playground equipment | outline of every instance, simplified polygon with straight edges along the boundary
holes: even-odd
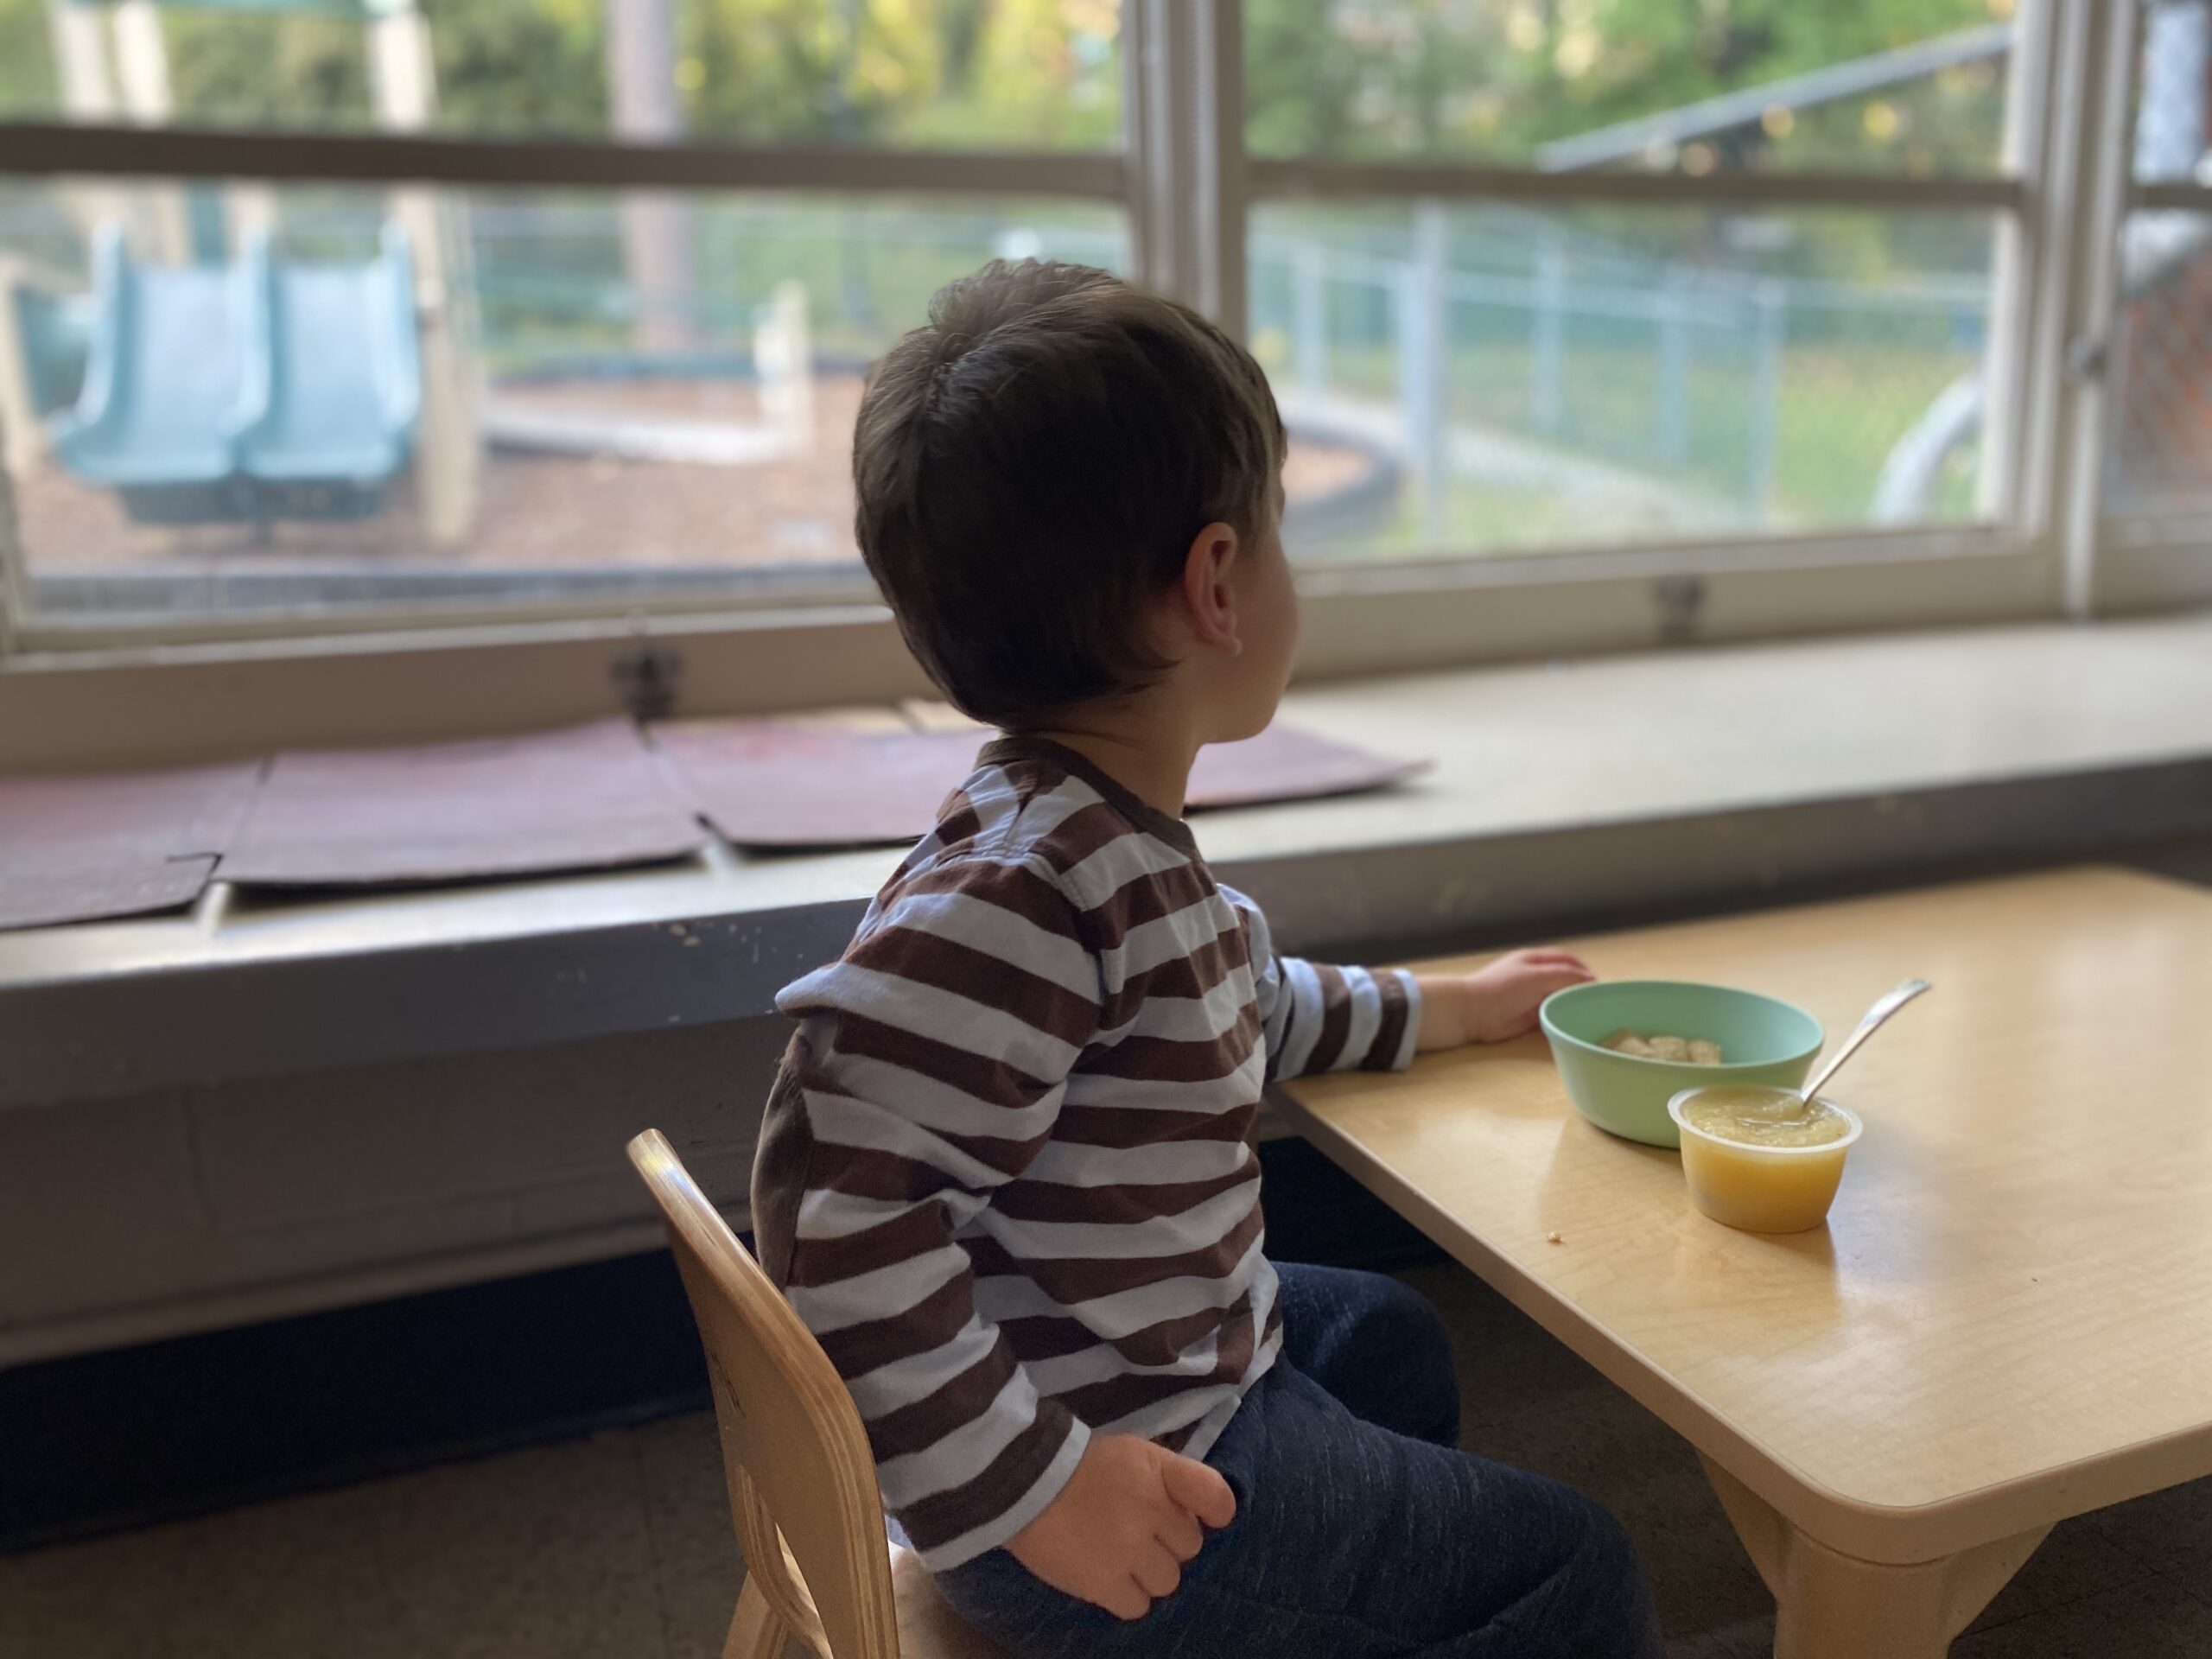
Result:
[[[378,256],[359,267],[272,261],[267,242],[276,208],[267,188],[234,183],[222,191],[222,232],[237,257],[196,246],[184,186],[73,185],[67,200],[94,247],[94,289],[82,387],[58,416],[54,384],[74,348],[68,332],[82,322],[49,275],[0,268],[0,428],[10,470],[27,472],[48,442],[64,467],[87,481],[116,489],[134,517],[154,522],[356,515],[377,511],[394,475],[411,462],[428,538],[444,546],[463,540],[474,517],[478,463],[476,369],[466,345],[465,289],[452,281],[457,211],[418,186],[390,192]],[[162,6],[355,16],[366,31],[375,114],[384,130],[416,131],[429,124],[435,95],[428,26],[412,0],[56,0],[48,8],[66,108],[79,120],[166,125],[175,111],[160,16]]]
[[[118,490],[132,516],[159,522],[188,522],[238,516],[230,507],[238,434],[253,417],[245,396],[247,345],[259,311],[251,269],[243,263],[226,267],[141,267],[130,257],[121,230],[110,224],[99,232],[93,257],[96,321],[82,389],[74,409],[56,417],[53,430],[56,454],[78,476]]]
[[[546,408],[530,400],[526,378],[505,395],[488,397],[480,416],[484,438],[493,448],[521,452],[710,466],[748,466],[811,454],[817,444],[813,398],[814,371],[807,297],[802,284],[789,280],[777,285],[767,302],[755,309],[751,364],[759,393],[760,418],[751,421],[686,419],[601,408]],[[640,369],[654,360],[639,359]]]
[[[254,485],[257,505],[279,507],[285,516],[341,517],[375,512],[382,504],[385,485],[407,461],[422,404],[423,385],[413,307],[412,262],[407,238],[397,224],[386,224],[377,259],[358,267],[279,264],[269,260],[266,238],[255,237],[249,247],[266,295],[265,327],[250,341],[248,395],[258,394],[256,418],[240,433],[239,469]]]
[[[56,456],[79,477],[117,490],[134,518],[154,523],[359,516],[381,507],[386,485],[408,461],[423,393],[412,310],[412,267],[404,232],[387,226],[378,257],[363,266],[295,266],[273,261],[265,232],[250,232],[240,257],[225,266],[149,267],[132,259],[118,228],[104,226],[96,243],[94,323],[82,388],[74,404],[51,422]]]

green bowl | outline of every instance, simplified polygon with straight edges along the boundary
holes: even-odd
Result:
[[[1795,1005],[1762,995],[1716,986],[1669,981],[1602,981],[1560,990],[1545,1001],[1539,1015],[1569,1099],[1589,1121],[1616,1135],[1651,1145],[1678,1148],[1681,1133],[1668,1112],[1669,1099],[1681,1090],[1727,1083],[1801,1088],[1825,1041],[1820,1021]],[[1705,1065],[1637,1058],[1605,1049],[1604,1040],[1623,1030],[1717,1042],[1727,1058],[1725,1064]]]

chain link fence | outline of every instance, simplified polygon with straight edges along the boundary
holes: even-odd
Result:
[[[2110,421],[2104,488],[2106,512],[2117,517],[2212,509],[2212,216],[2171,210],[2132,213],[2122,232],[2120,302],[2107,354]],[[2212,182],[2208,165],[2208,88],[2212,86],[2212,4],[2204,0],[2159,0],[2145,8],[2135,118],[2133,164],[2136,179],[2144,183]]]

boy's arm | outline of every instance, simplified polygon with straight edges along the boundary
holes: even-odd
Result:
[[[1069,1071],[1096,1029],[1100,992],[1096,959],[1077,937],[1073,909],[1041,870],[977,861],[925,873],[903,887],[842,961],[791,986],[779,1005],[804,1021],[791,1065],[805,1128],[785,1293],[843,1376],[868,1428],[886,1502],[930,1568],[940,1571],[1007,1541],[1053,1501],[1083,1459],[1089,1432],[1065,1407],[1041,1398],[994,1322],[978,1311],[972,1259],[954,1236],[1038,1155],[1057,1121]]]
[[[1511,1039],[1535,1028],[1537,1008],[1552,992],[1595,977],[1587,967],[1570,953],[1554,950],[1516,951],[1467,975],[1424,975],[1327,964],[1274,953],[1265,918],[1248,899],[1229,894],[1246,916],[1251,944],[1256,999],[1265,1035],[1270,1081],[1350,1069],[1394,1070],[1408,1066],[1415,1052]]]
[[[1243,918],[1267,1057],[1267,1077],[1271,1081],[1341,1070],[1395,1070],[1410,1064],[1423,1018],[1423,988],[1408,971],[1333,965],[1274,953],[1267,918],[1250,899],[1230,888],[1221,891]]]
[[[1321,963],[1300,957],[1272,956],[1255,963],[1255,984],[1268,1055],[1268,1075],[1271,1081],[1350,1069],[1380,1071],[1402,1069],[1410,1063],[1425,1017],[1425,985],[1408,972]]]

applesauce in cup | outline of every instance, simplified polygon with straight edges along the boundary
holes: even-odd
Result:
[[[1823,1098],[1808,1113],[1800,1110],[1800,1096],[1791,1090],[1739,1084],[1686,1090],[1669,1099],[1669,1114],[1681,1132],[1681,1161],[1693,1202],[1707,1217],[1734,1228],[1765,1234],[1808,1230],[1824,1222],[1840,1182],[1849,1149],[1864,1127],[1857,1115]]]

